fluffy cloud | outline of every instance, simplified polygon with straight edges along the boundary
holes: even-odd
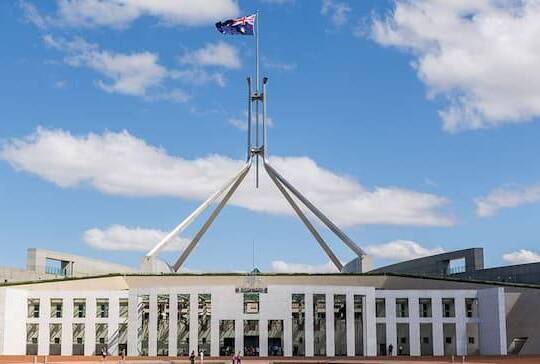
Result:
[[[347,3],[333,0],[322,0],[321,14],[330,18],[330,20],[334,26],[339,27],[343,26],[347,21],[348,14],[352,11],[350,7]]]
[[[431,255],[443,253],[445,250],[439,247],[429,248],[424,247],[414,241],[402,240],[397,240],[386,243],[377,245],[372,245],[368,246],[364,249],[368,254],[378,258],[401,261],[414,259]]]
[[[10,163],[15,169],[28,172],[63,187],[74,187],[86,184],[108,194],[131,196],[168,196],[192,200],[202,200],[212,193],[241,168],[243,161],[217,155],[191,160],[167,154],[163,149],[152,146],[125,131],[75,136],[66,131],[38,128],[35,133],[27,137],[8,141],[0,148],[0,158]],[[290,182],[304,192],[306,196],[338,223],[344,226],[364,224],[388,224],[430,226],[447,226],[453,223],[452,219],[439,210],[447,204],[447,199],[432,194],[417,192],[394,187],[379,187],[369,190],[351,178],[335,174],[319,166],[312,160],[306,157],[272,157],[271,162]],[[292,214],[291,210],[269,179],[265,176],[261,188],[255,191],[251,177],[241,187],[230,203],[234,205],[258,211],[276,214]]]
[[[272,271],[278,273],[337,273],[338,271],[336,267],[330,262],[322,265],[313,265],[297,263],[288,263],[284,261],[279,260],[271,262]]]
[[[476,212],[478,216],[483,217],[491,216],[497,213],[500,209],[517,207],[524,204],[528,204],[540,202],[540,185],[535,185],[524,188],[516,189],[500,188],[490,192],[487,196],[479,198],[475,200],[476,206]]]
[[[237,69],[242,67],[238,51],[236,48],[222,41],[215,43],[209,43],[199,49],[185,52],[180,58],[181,63],[199,66],[219,66],[231,69]]]
[[[540,46],[538,42],[540,35],[540,2],[533,0],[514,1],[510,0],[448,1],[428,0],[406,1],[396,0],[394,10],[382,19],[374,19],[371,29],[373,38],[382,45],[402,47],[412,52],[415,57],[413,64],[419,77],[428,87],[428,96],[444,95],[448,101],[448,106],[440,111],[444,129],[453,132],[470,129],[493,127],[506,123],[526,122],[540,115],[540,72],[537,67],[540,62]]]
[[[109,93],[116,93],[134,96],[140,96],[152,99],[162,99],[182,102],[188,100],[188,95],[179,89],[163,91],[163,82],[170,77],[169,70],[158,63],[159,58],[156,53],[144,52],[127,54],[117,53],[101,50],[98,45],[87,42],[79,38],[69,41],[46,35],[43,39],[45,44],[66,54],[65,63],[73,67],[87,67],[107,78],[96,82],[101,89]]]
[[[540,262],[540,255],[536,253],[529,250],[520,249],[520,250],[509,253],[503,255],[503,260],[510,264],[522,264]]]
[[[105,229],[93,228],[84,232],[83,239],[87,244],[97,249],[113,251],[132,251],[147,252],[163,238],[167,235],[167,232],[154,229],[145,229],[138,227],[132,228],[121,225],[113,225]],[[165,247],[165,251],[180,251],[189,243],[187,239],[183,239],[176,237]]]
[[[214,23],[216,19],[237,16],[239,12],[238,3],[234,0],[161,0],[157,1],[153,0],[57,0],[57,10],[55,15],[43,15],[32,5],[26,2],[22,2],[22,8],[28,20],[41,27],[48,26],[97,27],[125,28],[138,18],[145,16],[151,16],[157,18],[163,23],[173,25],[195,26]]]

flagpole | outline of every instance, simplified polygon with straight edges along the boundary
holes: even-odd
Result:
[[[259,13],[257,10],[256,15],[256,90],[258,94],[260,90],[260,69],[259,48]]]
[[[259,43],[259,13],[257,10],[255,20],[256,24],[256,92],[257,98],[255,107],[256,109],[256,148],[260,148],[259,141],[259,108],[260,86],[260,66]],[[256,188],[260,187],[259,186],[259,154],[256,154]]]

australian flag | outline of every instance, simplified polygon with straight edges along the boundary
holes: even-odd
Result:
[[[233,19],[229,19],[224,21],[219,22],[215,24],[218,31],[223,34],[240,35],[254,35],[254,25],[256,18],[256,14],[251,15]]]

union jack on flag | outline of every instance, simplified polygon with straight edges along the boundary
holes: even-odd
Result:
[[[223,34],[240,35],[254,35],[254,26],[256,19],[256,14],[252,14],[252,15],[240,17],[241,18],[230,19],[223,21],[219,22],[215,24],[218,31]]]

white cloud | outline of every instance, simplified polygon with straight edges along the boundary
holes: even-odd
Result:
[[[313,265],[297,263],[290,263],[283,261],[280,260],[271,262],[272,271],[278,273],[337,273],[338,271],[336,267],[331,262],[321,265]]]
[[[167,232],[154,229],[146,229],[138,227],[133,228],[122,225],[112,225],[105,229],[94,228],[85,231],[83,235],[83,239],[85,243],[97,249],[113,251],[132,251],[147,252],[163,238],[167,235]],[[176,237],[165,248],[166,251],[181,251],[190,242],[186,239]]]
[[[242,66],[238,50],[234,47],[222,41],[215,43],[209,43],[199,49],[185,52],[179,59],[181,63],[199,66],[219,66],[230,69],[238,69]]]
[[[248,127],[248,115],[245,111],[243,117],[230,117],[227,121],[229,124],[238,129],[242,131],[247,131]],[[267,116],[265,122],[267,127],[271,128],[274,127],[274,123],[272,118]],[[255,121],[253,117],[252,122],[252,127],[255,127]],[[262,128],[262,121],[260,121],[261,125]]]
[[[25,20],[33,24],[39,28],[44,29],[47,25],[47,19],[43,17],[35,7],[31,4],[24,1],[20,1],[19,4],[24,14]]]
[[[344,2],[341,2],[333,0],[323,0],[321,8],[321,14],[330,18],[330,20],[334,26],[339,27],[343,26],[347,21],[348,15],[352,10],[348,4]]]
[[[143,52],[127,54],[117,53],[101,50],[98,45],[89,43],[79,38],[69,41],[46,35],[43,39],[46,45],[66,53],[65,63],[73,67],[84,67],[94,70],[107,78],[96,81],[99,88],[109,93],[115,93],[153,98],[161,98],[185,102],[186,94],[184,98],[179,98],[179,90],[175,90],[170,96],[167,91],[163,91],[163,83],[170,76],[167,68],[159,64],[159,58],[157,54],[149,52]]]
[[[479,198],[475,200],[476,206],[476,212],[478,216],[483,217],[491,216],[497,213],[500,209],[517,207],[521,205],[536,203],[540,202],[540,185],[535,185],[524,188],[517,188],[513,189],[505,188],[499,188],[489,193],[487,196]]]
[[[378,258],[396,260],[398,261],[409,260],[432,255],[443,253],[445,250],[440,247],[431,248],[427,248],[413,241],[403,240],[396,240],[387,243],[367,246],[364,249],[368,254]]]
[[[428,86],[428,96],[444,95],[448,101],[448,105],[440,113],[445,131],[455,132],[463,130],[493,127],[506,123],[526,122],[540,115],[540,72],[538,68],[540,61],[540,21],[540,2],[533,0],[514,1],[510,0],[448,1],[429,0],[407,1],[396,0],[394,10],[382,19],[374,19],[371,29],[373,38],[382,45],[401,47],[411,51],[415,57],[413,64],[419,78]]]
[[[226,83],[225,76],[220,72],[209,72],[203,69],[197,68],[196,69],[180,70],[175,70],[170,72],[170,77],[173,79],[178,80],[196,85],[203,85],[212,82],[222,87],[224,87]]]
[[[243,165],[243,161],[217,155],[191,160],[167,154],[165,150],[150,145],[125,131],[75,136],[66,131],[38,128],[35,133],[27,137],[8,141],[0,148],[0,158],[10,163],[15,169],[31,173],[62,187],[92,186],[103,193],[128,196],[168,196],[192,200],[202,200],[215,191]],[[440,210],[449,202],[440,196],[392,187],[379,187],[369,190],[351,178],[338,175],[319,166],[312,160],[306,157],[272,157],[271,162],[286,178],[339,224],[345,226],[364,224],[388,224],[430,226],[447,226],[453,223],[452,219]],[[261,188],[255,191],[251,177],[247,179],[231,202],[234,205],[258,211],[276,214],[292,214],[291,210],[268,178],[264,177]]]
[[[239,12],[238,2],[234,0],[158,0],[57,0],[57,13],[49,16],[41,15],[34,6],[24,2],[22,7],[28,19],[37,25],[83,27],[101,27],[124,28],[129,26],[134,21],[143,16],[149,16],[154,17],[164,24],[174,25],[195,26],[214,23],[218,19],[237,16]]]
[[[540,262],[540,254],[536,253],[529,250],[520,249],[520,250],[509,253],[503,255],[503,260],[510,264],[520,264],[533,263]]]

